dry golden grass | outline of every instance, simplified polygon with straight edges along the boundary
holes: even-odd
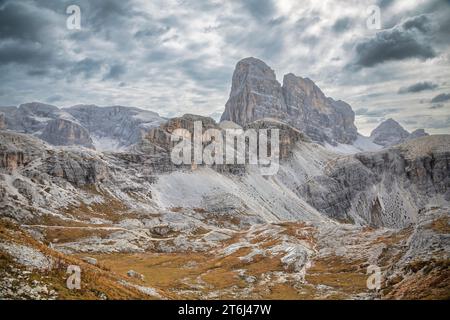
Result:
[[[367,275],[365,274],[364,261],[349,261],[337,256],[333,256],[325,258],[316,259],[312,267],[308,269],[306,276],[306,281],[313,285],[317,285],[322,284],[336,289],[346,294],[354,294],[368,291],[367,290],[366,282],[367,280]]]
[[[214,292],[217,298],[228,299],[242,298],[247,299],[346,299],[367,291],[366,281],[368,276],[366,272],[367,262],[362,260],[349,260],[336,256],[313,258],[311,267],[306,271],[305,282],[296,280],[294,270],[287,269],[280,261],[282,256],[266,256],[259,254],[252,257],[251,261],[241,259],[252,252],[252,246],[244,247],[226,256],[221,256],[208,252],[200,252],[113,254],[88,254],[98,260],[98,264],[94,266],[82,261],[83,254],[68,256],[52,250],[28,236],[17,225],[7,222],[0,222],[0,240],[11,241],[33,247],[57,261],[57,267],[44,278],[42,273],[33,273],[33,277],[49,284],[50,288],[59,291],[59,299],[98,299],[103,292],[109,299],[148,299],[149,297],[132,288],[126,287],[118,283],[119,280],[125,280],[132,283],[157,289],[161,295],[168,298],[191,299],[204,298]],[[437,260],[435,261],[417,261],[410,264],[404,272],[413,276],[393,278],[386,283],[382,291],[386,298],[406,298],[411,299],[450,298],[450,261]],[[378,238],[370,244],[386,244],[387,248],[380,255],[379,265],[386,268],[399,259],[404,241],[410,236],[412,229],[408,229]],[[315,246],[314,229],[300,223],[283,223],[278,225],[283,228],[280,235],[288,235]],[[68,264],[80,265],[82,269],[83,284],[81,290],[68,290],[65,284],[66,276],[65,272]],[[55,233],[56,227],[47,237],[58,237],[61,242],[92,235],[71,229],[59,229],[61,233]],[[256,235],[258,247],[267,249],[280,243],[280,239],[260,234]],[[246,232],[236,232],[230,239],[223,241],[222,245],[226,246],[243,241],[246,236]],[[0,270],[14,262],[4,253],[0,252]],[[144,276],[144,280],[129,278],[126,274],[131,268]],[[284,272],[282,279],[277,276],[276,271]],[[248,276],[254,277],[252,283],[245,281]],[[199,229],[198,234],[204,234],[207,230]],[[331,289],[320,289],[319,285],[327,286]],[[442,230],[442,221],[436,224]],[[239,274],[245,269],[245,275]],[[95,235],[100,235],[95,229]]]
[[[230,227],[228,226],[233,225],[237,226],[240,225],[241,221],[238,217],[232,215],[219,213],[217,214],[204,214],[205,219],[204,217],[203,221],[206,223],[213,224],[219,227]]]
[[[132,254],[92,255],[103,265],[119,275],[125,275],[128,270],[132,269],[144,275],[144,279],[141,284],[161,289],[162,291],[175,293],[183,289],[188,290],[200,290],[197,295],[179,294],[177,298],[196,298],[213,290],[221,290],[233,288],[245,288],[248,284],[238,275],[237,270],[246,268],[246,274],[258,277],[265,273],[283,269],[279,257],[271,257],[255,256],[253,261],[249,262],[244,261],[238,258],[250,254],[251,248],[242,248],[230,255],[225,257],[212,256],[204,253],[178,253],[158,254],[154,253]],[[199,283],[199,279],[205,289],[195,289]],[[224,291],[222,298],[233,298]]]
[[[443,234],[449,234],[450,232],[450,219],[448,216],[444,216],[438,219],[437,219],[430,224],[430,228],[434,230],[435,232]]]
[[[264,295],[265,300],[266,299],[289,300],[296,300],[304,298],[305,296],[309,296],[309,294],[305,295],[306,294],[301,294],[298,290],[293,287],[292,284],[286,283],[277,283],[267,289],[268,293]]]
[[[386,299],[437,299],[450,300],[450,260],[415,261],[409,264],[405,270],[411,274],[405,279],[397,279],[400,281],[391,283],[385,288],[383,292]]]
[[[80,220],[89,220],[92,218],[99,218],[111,221],[113,223],[117,223],[124,219],[135,218],[140,216],[136,213],[131,211],[123,202],[109,194],[109,193],[98,190],[93,187],[85,187],[85,191],[92,194],[101,196],[104,200],[102,202],[87,204],[83,203],[76,205],[69,206],[69,207],[62,210],[62,213]],[[105,224],[104,226],[109,226],[112,224]]]
[[[50,290],[56,290],[58,293],[58,299],[99,299],[102,292],[109,299],[147,299],[152,298],[134,288],[125,286],[119,283],[119,280],[126,279],[97,266],[91,265],[73,256],[68,256],[53,250],[29,236],[16,225],[8,221],[0,220],[0,239],[6,242],[11,242],[33,248],[55,261],[55,267],[49,271],[45,271],[33,270],[30,278],[30,282],[35,279],[45,283]],[[81,290],[69,290],[66,285],[67,276],[66,272],[69,265],[77,265],[81,267]],[[0,251],[0,270],[5,270],[13,266],[20,269],[23,267],[14,262],[6,253]]]
[[[102,229],[88,229],[80,227],[70,228],[49,227],[43,230],[44,235],[46,241],[51,242],[63,243],[72,242],[85,238],[87,238],[95,236],[103,238],[106,238],[115,231],[108,230]]]

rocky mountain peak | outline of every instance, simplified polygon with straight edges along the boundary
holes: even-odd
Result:
[[[397,121],[392,118],[390,118],[380,123],[378,127],[381,128],[387,129],[392,128],[393,130],[406,131]]]
[[[19,110],[24,113],[37,115],[38,116],[48,116],[58,112],[59,111],[58,107],[51,105],[38,102],[33,102],[29,103],[25,103],[19,106]]]
[[[231,93],[220,121],[232,121],[240,125],[245,125],[257,120],[265,118],[273,118],[288,124],[301,131],[317,142],[334,144],[338,143],[352,143],[357,137],[357,132],[354,122],[354,113],[349,105],[341,101],[335,101],[331,98],[327,98],[317,85],[309,78],[303,78],[290,73],[284,76],[282,86],[276,79],[274,71],[261,60],[254,58],[245,58],[237,63],[233,76]]]
[[[410,140],[429,135],[423,129],[418,129],[410,133],[399,124],[395,119],[389,118],[378,125],[372,132],[369,138],[375,143],[386,147],[394,145]]]
[[[424,129],[416,129],[409,135],[408,140],[410,140],[426,136],[430,136],[429,135]]]
[[[253,57],[243,59],[237,63],[232,79],[232,85],[229,99],[226,104],[224,113],[222,114],[221,121],[230,120],[240,125],[244,125],[258,119],[269,117],[276,117],[281,113],[286,112],[286,108],[282,94],[281,84],[276,80],[275,72],[262,61]]]
[[[239,77],[239,76],[244,75],[247,77],[266,78],[269,80],[276,80],[275,72],[263,61],[253,57],[249,57],[241,60],[237,64],[235,70],[235,75]]]

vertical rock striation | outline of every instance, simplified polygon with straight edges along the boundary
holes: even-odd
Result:
[[[334,144],[339,143],[352,143],[357,137],[357,130],[354,124],[354,113],[349,105],[342,101],[336,101],[325,96],[311,79],[298,77],[291,73],[284,76],[282,87],[276,79],[274,71],[262,61],[254,58],[247,58],[238,62],[233,75],[231,93],[220,121],[230,120],[240,125],[245,125],[259,119],[268,118],[273,118],[284,122],[303,132],[317,142]]]

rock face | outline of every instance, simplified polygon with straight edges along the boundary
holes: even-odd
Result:
[[[450,202],[450,136],[436,136],[425,137],[376,152],[366,153],[361,153],[334,161],[332,166],[321,176],[316,177],[314,182],[304,185],[302,195],[316,208],[320,211],[325,212],[334,218],[355,221],[377,227],[401,228],[417,221],[419,210],[425,207],[436,198],[441,198]],[[346,211],[346,215],[341,214]]]
[[[229,99],[225,106],[225,110],[220,121],[228,120],[232,121],[240,125],[244,125],[253,121],[267,117],[272,117],[278,119],[283,115],[287,113],[287,108],[283,98],[281,85],[276,79],[274,71],[262,61],[254,58],[247,58],[238,62],[235,69],[232,80],[232,85]]]
[[[371,133],[370,138],[374,143],[381,145],[385,147],[391,146],[410,140],[429,135],[422,129],[418,129],[411,133],[404,129],[398,122],[391,118],[384,121],[377,126]]]
[[[336,142],[350,144],[357,138],[357,130],[354,124],[355,116],[350,105],[342,101],[336,101],[331,98],[326,97],[311,79],[298,77],[292,74],[284,75],[283,86],[283,91],[288,110],[289,123],[300,130],[304,132],[314,140],[320,142],[325,141],[331,143]]]
[[[126,147],[139,142],[142,138],[150,129],[158,126],[166,120],[160,117],[157,113],[136,108],[119,106],[104,107],[100,107],[93,105],[77,105],[63,110],[71,115],[79,121],[81,125],[87,129],[93,138],[96,149],[101,150],[107,150],[112,147]]]
[[[73,122],[67,120],[61,119],[56,119],[48,122],[42,133],[39,137],[45,141],[53,145],[60,146],[65,146],[76,145],[83,146],[89,148],[94,148],[93,143],[88,131],[83,127]]]
[[[189,131],[192,136],[194,128],[194,122],[199,121],[202,123],[203,130],[213,129],[219,129],[215,122],[212,118],[189,114],[186,114],[182,116],[169,119],[168,121],[160,125],[159,127],[151,129],[146,136],[145,139],[157,148],[154,150],[164,150],[165,152],[169,152],[173,144],[171,141],[171,134],[177,129],[185,129]]]
[[[17,108],[13,106],[11,107],[0,107],[0,112],[3,112],[5,116],[5,122],[8,129],[11,130],[24,133],[36,133],[44,129],[48,121],[61,117],[66,119],[76,121],[70,117],[70,115],[66,114],[55,106],[36,102],[29,103],[26,103],[21,105]]]
[[[237,63],[233,76],[231,93],[220,121],[230,120],[240,125],[244,125],[259,119],[268,118],[274,118],[282,121],[299,130],[318,142],[327,142],[331,144],[342,143],[352,143],[357,137],[357,130],[354,124],[354,113],[349,105],[342,101],[336,101],[325,96],[321,90],[310,79],[298,77],[292,74],[285,75],[282,87],[276,79],[274,71],[262,61],[254,58],[246,58]]]
[[[15,133],[7,131],[2,131],[0,135],[0,168],[10,170],[14,170],[27,164],[35,158],[40,156],[45,148],[45,144],[39,139],[28,135]]]
[[[68,155],[61,153],[50,156],[46,159],[46,166],[47,174],[54,177],[61,178],[77,186],[91,185],[105,180],[108,175],[108,168],[106,164],[98,159],[94,158],[88,158],[81,155],[73,154]]]
[[[6,129],[5,115],[2,113],[0,113],[0,130]]]

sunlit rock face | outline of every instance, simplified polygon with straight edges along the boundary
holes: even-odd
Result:
[[[220,121],[230,120],[240,125],[244,125],[263,118],[273,118],[285,122],[304,133],[317,142],[327,142],[331,144],[342,143],[352,143],[357,137],[357,130],[354,124],[354,113],[349,105],[342,101],[336,101],[325,96],[311,79],[298,77],[291,73],[284,76],[283,86],[277,81],[274,71],[262,61],[254,58],[246,58],[237,63],[233,76],[231,93]]]

